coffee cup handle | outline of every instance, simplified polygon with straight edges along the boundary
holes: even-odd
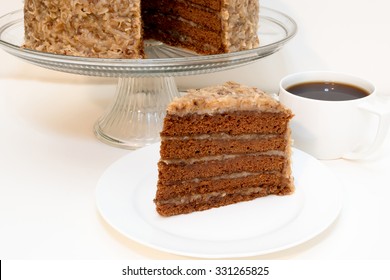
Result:
[[[386,139],[388,133],[390,129],[390,109],[386,108],[379,108],[370,103],[367,103],[360,105],[360,109],[373,114],[377,116],[379,120],[375,138],[370,145],[363,150],[349,153],[343,156],[343,158],[348,159],[354,160],[361,159],[371,156],[381,147]]]

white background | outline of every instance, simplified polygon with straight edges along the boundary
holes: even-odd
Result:
[[[92,126],[109,104],[115,91],[116,79],[87,77],[61,73],[40,68],[18,60],[0,49],[0,259],[185,259],[178,256],[150,249],[123,237],[104,222],[100,217],[95,206],[94,193],[97,182],[104,170],[121,157],[127,155],[129,151],[113,148],[99,142],[93,135]],[[298,35],[279,52],[256,63],[233,70],[213,74],[176,78],[180,89],[217,84],[229,79],[255,86],[271,92],[277,91],[279,81],[285,74],[305,70],[331,70],[351,73],[372,80],[381,95],[390,95],[389,67],[390,63],[389,2],[384,0],[332,0],[324,1],[294,0],[262,0],[262,5],[285,12],[298,22]],[[306,243],[290,249],[256,258],[265,259],[389,259],[390,245],[390,206],[388,202],[390,195],[389,169],[390,163],[389,141],[377,157],[364,161],[323,161],[343,183],[345,197],[343,210],[337,221],[321,235]],[[23,7],[21,1],[0,0],[0,15]],[[388,104],[387,98],[383,98],[383,102]]]

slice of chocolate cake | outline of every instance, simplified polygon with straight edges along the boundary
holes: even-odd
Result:
[[[289,121],[293,115],[291,111],[285,108],[276,100],[258,89],[230,82],[221,86],[211,87],[195,90],[191,90],[184,96],[173,101],[168,107],[161,135],[160,160],[158,164],[159,174],[155,202],[159,215],[168,216],[198,211],[249,200],[273,194],[278,195],[291,194],[294,190],[290,159],[290,138]]]

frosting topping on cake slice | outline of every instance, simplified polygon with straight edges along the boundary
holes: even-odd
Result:
[[[276,100],[266,93],[256,88],[243,85],[233,82],[228,82],[223,85],[189,90],[186,95],[175,99],[167,108],[167,112],[173,115],[200,114],[218,114],[231,111],[248,111],[279,112],[285,112],[290,113],[290,110],[287,109]]]

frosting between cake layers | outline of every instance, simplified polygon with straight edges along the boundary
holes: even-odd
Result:
[[[161,159],[161,162],[163,162],[167,164],[192,164],[196,162],[200,162],[213,161],[217,160],[220,161],[228,159],[236,158],[242,156],[243,156],[243,154],[228,154],[230,155],[225,155],[209,156],[197,158],[183,159],[171,159],[169,160]],[[269,150],[271,151],[261,152],[256,153],[244,154],[247,156],[270,156],[287,157],[288,153],[284,151],[274,150]]]
[[[283,106],[276,100],[264,92],[256,88],[245,86],[232,82],[228,82],[219,86],[196,89],[189,90],[186,95],[175,99],[168,107],[167,110],[168,114],[183,116],[187,114],[208,114],[210,115],[233,111],[259,111],[275,113],[283,112],[291,115],[291,111]]]
[[[196,140],[203,140],[207,139],[212,140],[243,140],[264,139],[271,139],[276,137],[280,137],[280,135],[278,134],[250,134],[234,135],[230,135],[226,133],[220,133],[216,134],[206,134],[187,136],[162,136],[161,139],[162,141],[167,140],[187,140],[191,139]],[[287,136],[284,137],[287,139]]]
[[[240,172],[229,174],[211,177],[206,179],[211,181],[216,180],[223,180],[227,179],[229,180],[233,179],[242,178],[264,174],[282,174],[282,176],[286,178],[290,178],[291,174],[290,169],[286,169],[282,172],[274,171],[253,172]],[[191,182],[198,183],[205,179],[203,178],[194,178],[189,180],[185,180],[184,182]]]

